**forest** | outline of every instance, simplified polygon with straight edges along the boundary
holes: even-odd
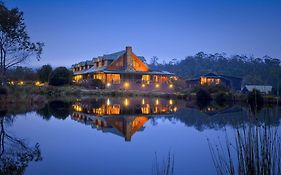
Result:
[[[265,56],[261,58],[250,56],[238,55],[228,56],[225,54],[207,54],[203,52],[199,52],[193,56],[188,56],[182,60],[172,59],[172,61],[159,63],[159,58],[154,56],[150,60],[150,67],[153,69],[167,71],[175,73],[178,76],[184,79],[190,79],[195,78],[210,72],[226,75],[239,77],[243,79],[242,85],[249,84],[268,85],[272,85],[275,90],[281,86],[281,71],[280,60],[269,56]]]

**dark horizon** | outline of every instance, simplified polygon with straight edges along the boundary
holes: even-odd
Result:
[[[34,41],[38,41],[46,43],[40,63],[34,60],[23,65],[34,67],[38,67],[44,64],[50,64],[53,66],[70,66],[80,61],[87,60],[100,55],[107,54],[123,50],[125,46],[132,45],[134,52],[138,55],[143,55],[148,61],[152,56],[156,56],[160,58],[160,63],[164,60],[167,62],[174,58],[179,60],[202,51],[206,53],[225,53],[229,55],[240,54],[261,57],[268,55],[276,58],[280,58],[281,52],[281,24],[279,21],[281,17],[281,2],[272,0],[270,1],[222,1],[218,0],[210,2],[202,0],[194,2],[186,2],[182,0],[172,1],[168,0],[162,1],[117,1],[82,1],[37,1],[33,0],[27,1],[14,0],[5,2],[10,8],[17,7],[24,12],[24,17],[29,34]]]

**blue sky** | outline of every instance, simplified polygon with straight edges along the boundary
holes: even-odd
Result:
[[[261,57],[265,55],[281,58],[281,1],[275,0],[196,0],[192,1],[184,0],[94,0],[90,1],[82,0],[6,0],[5,3],[10,7],[17,7],[23,11],[29,34],[34,41],[41,41],[45,43],[44,52],[40,62],[35,61],[30,61],[25,65],[30,66],[37,66],[48,63],[54,66],[69,66],[74,63],[100,55],[117,51],[122,50],[128,45],[132,46],[134,52],[138,55],[144,55],[148,61],[153,56],[158,56],[161,60],[182,59],[189,55],[193,55],[199,51],[203,51],[207,53],[219,53],[252,55]]]

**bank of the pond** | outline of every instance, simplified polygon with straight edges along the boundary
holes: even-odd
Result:
[[[196,93],[192,92],[178,92],[170,93],[156,92],[154,91],[150,92],[146,91],[126,90],[120,90],[98,89],[90,89],[84,88],[80,86],[64,86],[58,87],[45,85],[40,87],[29,85],[31,86],[25,85],[27,86],[11,86],[7,87],[7,94],[0,95],[0,104],[11,103],[19,103],[23,102],[28,103],[38,103],[54,99],[62,98],[71,100],[79,98],[95,96],[98,97],[106,96],[115,97],[151,97],[168,98],[181,99],[191,101],[196,101]],[[240,93],[230,92],[231,98],[223,99],[225,101],[230,101],[233,103],[247,103],[247,95]],[[271,96],[263,96],[265,104],[280,104],[280,98],[275,97]],[[210,95],[214,101],[217,99],[218,93],[225,93],[229,95],[229,92],[218,92],[216,93],[211,93]]]

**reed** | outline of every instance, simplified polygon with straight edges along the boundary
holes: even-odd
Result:
[[[173,175],[174,173],[174,155],[169,151],[167,158],[163,159],[160,163],[158,159],[157,153],[155,153],[155,158],[152,168],[152,175]]]
[[[224,145],[220,142],[214,146],[210,143],[210,139],[208,142],[212,158],[216,171],[218,175],[224,175],[226,174],[233,175],[237,174],[242,175],[281,175],[281,140],[277,128],[273,128],[266,124],[259,126],[251,126],[245,127],[241,129],[237,129],[235,133],[235,139],[234,143],[230,142],[227,133],[225,137],[226,141]]]

